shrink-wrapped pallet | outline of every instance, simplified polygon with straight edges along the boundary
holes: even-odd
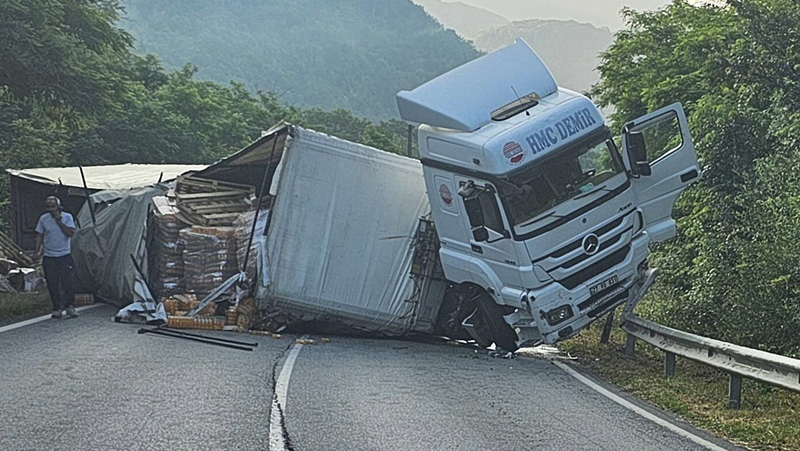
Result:
[[[253,231],[253,222],[255,218],[255,210],[251,210],[240,215],[234,222],[235,234],[237,249],[237,258],[239,270],[243,269],[247,251],[247,247],[251,232]],[[262,208],[259,213],[253,239],[247,264],[247,277],[252,280],[255,276],[257,265],[257,258],[270,212],[269,208]]]
[[[187,292],[206,294],[212,291],[237,272],[236,241],[234,235],[234,227],[203,227],[195,226],[190,229],[184,229],[180,231],[180,240],[183,245],[184,279]]]
[[[153,197],[154,211],[153,221],[154,225],[153,243],[150,248],[152,253],[154,287],[162,297],[181,292],[185,289],[184,278],[185,267],[183,259],[183,248],[180,238],[180,230],[190,227],[178,218],[179,211],[172,200],[164,196]]]

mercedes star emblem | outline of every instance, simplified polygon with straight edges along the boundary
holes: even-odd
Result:
[[[583,249],[586,254],[590,255],[594,255],[599,249],[599,241],[598,237],[594,234],[589,234],[583,239],[582,244]]]

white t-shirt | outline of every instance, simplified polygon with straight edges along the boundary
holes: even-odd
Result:
[[[54,217],[49,213],[45,213],[40,217],[35,230],[36,232],[44,235],[44,257],[61,257],[71,254],[70,238],[61,230]],[[62,223],[68,227],[74,229],[74,220],[71,214],[62,211]]]

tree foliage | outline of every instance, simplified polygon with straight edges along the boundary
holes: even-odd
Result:
[[[602,55],[601,80],[593,89],[592,96],[602,104],[616,107],[612,120],[617,129],[629,120],[679,100],[687,112],[691,132],[704,169],[703,180],[678,199],[678,238],[657,247],[651,262],[663,271],[649,299],[639,307],[656,320],[684,329],[745,345],[785,353],[800,353],[800,259],[795,245],[800,241],[800,145],[800,32],[800,4],[792,0],[728,0],[729,7],[694,7],[678,0],[658,11],[639,13],[626,10],[627,27],[617,34],[614,44]]]
[[[318,109],[305,110],[283,104],[274,93],[248,90],[243,84],[234,82],[224,85],[196,79],[197,68],[189,64],[174,72],[166,71],[155,56],[133,54],[131,35],[116,26],[119,20],[120,5],[112,0],[6,0],[0,3],[0,163],[0,169],[55,166],[136,163],[210,163],[241,148],[278,121],[283,120],[355,141],[374,145],[391,152],[406,153],[405,131],[397,121],[373,123],[344,110],[325,111]],[[8,190],[6,177],[0,179],[0,225],[7,225]]]

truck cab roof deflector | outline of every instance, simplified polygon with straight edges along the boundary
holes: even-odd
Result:
[[[401,117],[406,121],[467,132],[475,131],[492,121],[492,112],[517,100],[521,96],[535,94],[539,99],[558,91],[556,81],[542,60],[524,40],[517,39],[515,44],[474,60],[410,91],[401,91],[396,97]]]

